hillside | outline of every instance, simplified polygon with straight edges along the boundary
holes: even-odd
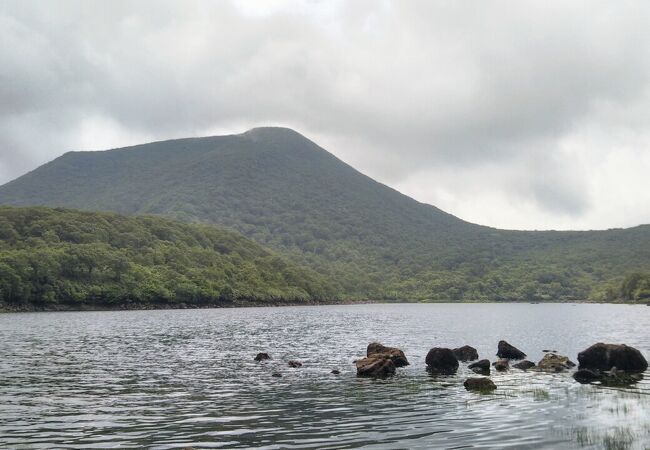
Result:
[[[110,213],[83,212],[65,209],[0,207],[0,309],[124,307],[137,306],[194,306],[292,302],[307,302],[323,299],[333,300],[333,291],[319,275],[297,267],[240,235],[211,226],[183,224],[159,217],[127,217]]]
[[[293,130],[279,128],[260,128],[238,135],[172,140],[101,152],[70,152],[0,188],[0,203],[12,205],[47,205],[135,214],[159,214],[189,222],[212,223],[229,227],[326,276],[345,297],[435,300],[579,300],[612,297],[611,288],[631,272],[650,269],[650,225],[623,230],[576,232],[531,232],[499,230],[467,223],[430,205],[422,204],[365,176]]]

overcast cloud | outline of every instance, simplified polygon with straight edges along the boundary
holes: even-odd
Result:
[[[506,228],[563,229],[609,228],[650,222],[650,2],[548,1],[276,1],[52,1],[0,0],[0,182],[6,182],[69,150],[103,149],[168,138],[240,132],[257,125],[284,125],[298,130],[359,170],[423,202],[430,203],[469,221]]]

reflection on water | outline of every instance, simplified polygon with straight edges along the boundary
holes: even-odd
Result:
[[[491,374],[498,387],[494,394],[483,395],[466,392],[461,382],[472,374],[462,362],[458,375],[437,377],[426,374],[424,360],[429,347],[474,345],[481,356],[493,360],[498,340],[505,339],[526,352],[533,362],[542,358],[542,349],[553,348],[575,360],[577,352],[598,341],[628,343],[650,357],[650,309],[644,306],[570,305],[437,304],[433,305],[373,305],[162,311],[11,314],[0,316],[0,448],[97,448],[101,447],[202,448],[349,448],[363,446],[374,448],[581,448],[640,449],[650,447],[650,377],[627,389],[577,384],[569,375],[511,371]],[[389,380],[356,379],[352,361],[365,353],[366,343],[375,340],[404,349],[411,364]],[[260,363],[253,362],[254,355],[267,350],[274,359]],[[304,362],[301,368],[290,368],[285,364],[290,358]],[[341,375],[330,374],[331,369],[340,369]],[[271,377],[272,372],[281,372],[282,378]]]

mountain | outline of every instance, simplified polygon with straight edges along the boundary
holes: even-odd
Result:
[[[650,269],[650,226],[604,231],[506,231],[468,223],[429,205],[423,204],[365,176],[293,130],[282,128],[256,128],[243,134],[164,141],[100,152],[70,152],[0,188],[0,203],[10,205],[46,205],[124,213],[162,215],[188,222],[218,224],[236,231],[325,276],[343,296],[359,298],[438,300],[575,300],[612,298],[615,286],[629,273]]]
[[[0,309],[42,309],[147,306],[157,307],[186,305],[193,306],[297,302],[307,302],[323,299],[332,300],[334,296],[332,289],[324,279],[311,271],[302,269],[238,234],[211,226],[185,224],[158,217],[139,216],[127,217],[111,213],[100,213],[38,207],[22,208],[0,207]]]

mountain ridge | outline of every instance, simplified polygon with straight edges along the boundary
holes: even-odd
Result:
[[[298,132],[283,127],[259,127],[240,134],[168,140],[96,152],[70,152],[19,178],[0,187],[0,203],[18,206],[39,205],[110,211],[129,214],[157,214],[188,222],[208,223],[228,227],[316,271],[337,283],[341,294],[357,298],[461,299],[468,298],[510,300],[555,298],[565,300],[606,296],[608,287],[631,271],[650,267],[650,226],[594,231],[550,231],[504,230],[467,222],[436,207],[418,201],[359,172]]]

